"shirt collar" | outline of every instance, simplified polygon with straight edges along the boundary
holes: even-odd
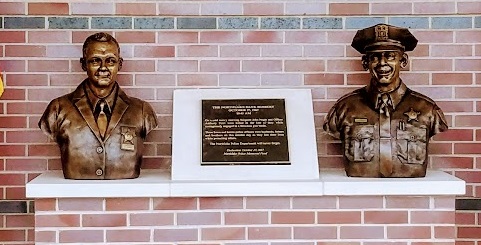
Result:
[[[401,80],[400,84],[397,88],[392,91],[387,93],[389,96],[391,100],[393,105],[393,109],[396,109],[397,106],[401,101],[403,97],[407,90],[407,86]],[[377,91],[379,90],[375,89],[371,84],[366,87],[367,94],[368,92],[369,99],[374,107],[375,108],[379,108],[380,105],[378,105],[379,100],[378,98],[384,93]]]
[[[107,97],[103,98],[107,103],[109,111],[112,111],[113,108],[115,103],[115,99],[117,95],[118,88],[118,84],[116,82],[110,93]],[[92,111],[94,107],[95,109],[97,104],[101,99],[102,98],[97,97],[92,91],[88,85],[86,82],[84,88],[87,95],[87,97],[92,107]]]

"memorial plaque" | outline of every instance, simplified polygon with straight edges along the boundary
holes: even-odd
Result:
[[[201,165],[289,165],[289,155],[286,118],[285,103],[284,99],[233,99],[231,100],[202,100],[202,158]]]

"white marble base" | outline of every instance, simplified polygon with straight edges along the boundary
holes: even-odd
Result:
[[[465,195],[465,181],[441,171],[434,170],[428,171],[426,178],[357,178],[347,177],[343,171],[321,171],[319,180],[309,181],[291,181],[279,180],[257,181],[172,181],[169,173],[156,170],[142,170],[140,177],[136,179],[118,180],[70,180],[64,179],[61,171],[51,171],[43,174],[26,184],[26,194],[28,198],[71,198],[94,197],[214,197],[237,196],[317,196],[328,195],[333,196],[374,195]]]

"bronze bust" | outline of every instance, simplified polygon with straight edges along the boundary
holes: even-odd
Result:
[[[143,142],[148,133],[157,126],[157,120],[155,112],[148,103],[139,99],[127,96],[117,83],[117,73],[122,67],[123,60],[120,56],[120,47],[117,41],[110,35],[106,33],[97,33],[88,37],[83,44],[83,56],[80,60],[82,68],[86,72],[88,77],[71,93],[62,96],[51,101],[39,121],[39,128],[57,142],[60,149],[63,172],[65,179],[122,179],[135,178],[139,176],[142,157]]]
[[[353,39],[351,46],[362,54],[362,66],[371,73],[371,79],[369,85],[349,93],[338,100],[328,113],[325,119],[323,127],[326,132],[335,137],[341,139],[345,161],[346,175],[354,177],[425,177],[428,159],[428,144],[431,137],[440,132],[445,131],[448,127],[443,113],[433,100],[408,88],[399,77],[400,70],[408,65],[408,55],[404,52],[413,50],[417,44],[417,39],[410,33],[408,29],[384,24],[380,24],[365,29],[359,30]]]

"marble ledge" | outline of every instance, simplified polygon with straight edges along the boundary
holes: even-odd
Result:
[[[240,196],[320,196],[324,195],[335,196],[368,196],[379,195],[414,196],[465,195],[465,182],[459,178],[438,170],[429,170],[425,178],[359,178],[347,177],[343,171],[321,171],[319,179],[312,180],[248,181],[171,181],[170,173],[157,170],[142,170],[140,177],[136,179],[118,180],[72,180],[64,179],[61,171],[52,171],[46,172],[26,184],[26,194],[28,198],[75,198],[96,197],[100,198],[119,197],[217,197]]]

